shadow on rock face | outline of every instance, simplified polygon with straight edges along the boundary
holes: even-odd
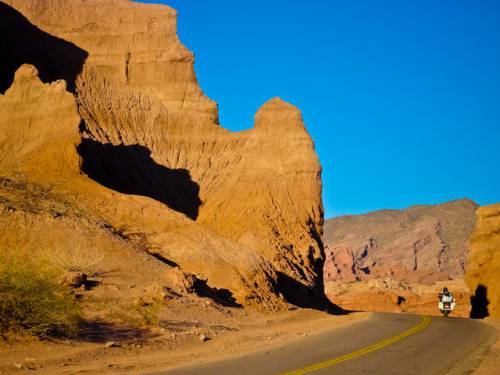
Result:
[[[0,93],[4,93],[9,88],[13,81],[15,72],[23,64],[32,64],[38,69],[41,80],[46,83],[60,79],[65,79],[69,91],[74,91],[76,78],[81,71],[88,54],[86,51],[71,43],[51,35],[41,30],[32,24],[18,11],[4,3],[0,1],[0,50],[2,54],[0,66]]]
[[[211,298],[216,303],[226,307],[243,307],[239,304],[238,304],[233,296],[232,292],[227,289],[220,289],[209,286],[205,280],[201,280],[197,279],[194,286],[196,294],[201,297]]]
[[[329,301],[322,288],[318,288],[314,289],[310,288],[291,277],[281,272],[277,272],[278,278],[278,288],[287,302],[301,308],[307,308],[324,311],[330,314],[337,315],[344,315],[349,313],[352,311],[345,310]]]
[[[475,294],[471,298],[471,307],[470,318],[477,319],[481,319],[485,318],[489,316],[488,306],[489,302],[487,298],[487,287],[481,284],[479,284],[476,289]]]
[[[194,220],[197,218],[201,201],[199,197],[199,185],[192,180],[189,171],[184,169],[171,169],[156,163],[151,157],[151,151],[142,145],[118,146],[110,144],[103,144],[85,138],[77,149],[82,158],[82,171],[94,180],[107,187],[122,193],[146,196],[161,202],[174,210],[182,213]]]
[[[326,312],[335,315],[341,315],[348,314],[352,311],[345,310],[339,306],[331,302],[326,295],[324,289],[324,280],[323,273],[325,254],[324,245],[320,233],[317,232],[313,221],[310,218],[307,223],[309,227],[309,233],[311,238],[315,240],[321,255],[317,260],[313,256],[314,252],[312,248],[309,249],[308,257],[309,262],[312,266],[317,276],[316,280],[315,287],[310,287],[293,278],[282,272],[277,271],[277,288],[287,302],[295,306],[302,308],[309,308]],[[304,271],[298,267],[294,269],[304,280],[306,277]],[[291,249],[287,249],[289,252]]]

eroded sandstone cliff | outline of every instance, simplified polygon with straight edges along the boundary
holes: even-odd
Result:
[[[84,226],[90,221],[93,226],[127,240],[132,248],[137,248],[144,253],[173,253],[177,259],[168,258],[173,265],[178,261],[182,268],[210,281],[212,286],[230,291],[242,303],[274,304],[276,274],[270,264],[250,249],[220,237],[160,203],[147,198],[118,194],[99,185],[81,174],[76,146],[80,141],[78,130],[79,118],[73,96],[67,92],[63,81],[47,84],[40,83],[35,67],[23,64],[16,74],[14,83],[0,99],[0,107],[3,115],[0,121],[0,146],[4,156],[0,165],[0,171],[4,178],[1,191],[1,203],[3,219],[2,236],[3,246],[6,241],[23,244],[30,228],[23,224],[13,228],[11,223],[28,221],[40,222],[48,231],[38,231],[38,243],[52,242],[53,232],[61,232],[63,218],[67,216],[74,222],[81,218]],[[75,235],[67,227],[67,247],[89,247],[94,239]],[[49,193],[55,194],[55,205],[60,209],[37,209],[48,199]],[[45,187],[47,194],[30,194],[32,184],[37,191]],[[90,246],[106,254],[107,245],[95,245]],[[166,267],[166,272],[177,273],[177,267]],[[129,278],[141,277],[128,270]],[[134,260],[124,259],[133,264]]]
[[[321,294],[322,243],[321,168],[298,109],[278,98],[270,100],[256,113],[254,129],[234,134],[218,125],[217,105],[203,94],[196,81],[193,54],[180,43],[176,35],[176,12],[165,6],[138,4],[123,0],[42,0],[9,0],[0,4],[1,49],[8,52],[0,72],[0,108],[2,114],[0,151],[3,157],[0,166],[1,175],[48,185],[98,221],[100,217],[113,228],[119,228],[147,245],[148,249],[185,271],[197,275],[219,290],[226,290],[240,302],[278,306],[280,292],[290,300],[304,292]],[[46,87],[36,78],[35,67],[42,82],[64,81]]]
[[[466,280],[472,295],[472,305],[471,316],[477,318],[483,318],[489,316],[500,317],[500,204],[480,207],[477,211],[477,225],[471,239],[471,249],[469,259],[467,266]]]

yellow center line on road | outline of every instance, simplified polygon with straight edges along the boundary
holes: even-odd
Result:
[[[412,328],[397,335],[391,337],[369,346],[333,359],[292,371],[283,373],[282,375],[299,375],[306,374],[323,369],[354,358],[373,352],[403,339],[423,330],[429,326],[431,322],[431,318],[427,316],[421,316],[422,319],[420,323]]]

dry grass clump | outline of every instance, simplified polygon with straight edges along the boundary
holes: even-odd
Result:
[[[76,333],[81,316],[79,307],[67,290],[60,284],[60,275],[56,269],[48,263],[40,260],[33,260],[23,251],[3,251],[0,255],[0,333],[4,336],[10,332],[26,333],[41,337],[70,335]]]
[[[158,314],[161,306],[156,300],[154,303],[145,305],[135,305],[133,308],[138,316],[140,317],[144,325],[149,326],[154,326],[159,324],[159,318]]]
[[[145,304],[138,301],[134,303],[124,306],[117,310],[113,311],[112,315],[113,319],[117,321],[121,324],[129,325],[139,327],[148,327],[157,326],[160,321],[159,313],[161,308],[161,303],[156,300]]]
[[[65,271],[80,271],[92,277],[97,275],[101,270],[103,265],[104,255],[103,253],[94,248],[77,245],[77,246],[65,248],[60,248],[56,249],[53,258],[53,262],[54,262]]]

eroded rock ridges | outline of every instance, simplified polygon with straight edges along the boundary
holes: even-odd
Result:
[[[483,318],[487,316],[500,317],[500,204],[496,204],[480,207],[477,211],[477,224],[474,232],[471,238],[471,247],[469,260],[467,266],[466,281],[469,287],[471,294],[473,294],[471,316],[479,318]]]
[[[49,250],[49,257],[57,257],[57,250],[71,252],[76,248],[93,249],[96,258],[115,258],[113,262],[98,265],[119,274],[123,282],[132,285],[156,282],[159,290],[166,288],[179,288],[185,276],[181,270],[198,275],[200,280],[208,280],[216,290],[227,290],[231,301],[233,297],[240,303],[257,304],[271,308],[279,307],[276,284],[277,275],[269,263],[251,249],[220,236],[156,201],[144,197],[121,194],[105,188],[81,174],[79,166],[80,158],[76,149],[81,140],[78,130],[79,118],[74,97],[66,91],[64,81],[45,84],[39,80],[37,71],[32,65],[22,65],[16,73],[14,82],[4,95],[0,95],[0,147],[3,157],[0,166],[0,225],[1,229],[0,246],[10,250],[26,247],[35,254]],[[176,256],[175,260],[160,255],[165,252]],[[147,254],[153,255],[148,261]]]
[[[464,269],[468,252],[468,240],[475,224],[475,212],[477,205],[472,201],[465,199],[437,205],[421,206],[414,206],[404,210],[386,210],[373,212],[365,215],[340,217],[327,221],[325,227],[326,262],[324,271],[326,292],[331,301],[346,309],[356,310],[414,312],[426,314],[439,314],[437,307],[437,294],[445,286],[451,290],[457,300],[457,308],[454,312],[455,316],[468,317],[470,309],[470,295],[464,280]]]
[[[1,72],[0,93],[12,85],[14,72],[24,63],[33,64],[40,72],[40,77],[45,83],[64,78],[75,99],[80,124],[72,122],[81,140],[75,160],[89,177],[113,190],[106,190],[76,173],[51,173],[59,163],[59,153],[54,149],[52,161],[39,168],[38,180],[48,182],[52,179],[61,189],[79,195],[77,201],[98,216],[103,216],[115,227],[126,226],[130,232],[138,233],[157,252],[189,271],[208,279],[211,285],[229,290],[241,301],[270,299],[285,287],[300,285],[309,290],[320,289],[322,250],[320,241],[322,220],[320,167],[312,141],[304,127],[300,111],[276,97],[267,103],[256,114],[254,129],[235,134],[219,127],[216,104],[201,93],[193,68],[194,57],[179,41],[176,35],[176,13],[168,7],[133,3],[123,0],[96,1],[26,0],[11,0],[1,5],[2,21],[2,48],[10,52]],[[44,130],[43,142],[58,139],[59,133],[52,128],[61,121],[55,115],[53,123]],[[14,129],[20,123],[37,119],[40,113],[31,113],[28,119],[19,118],[3,127]],[[30,105],[19,97],[18,107]],[[58,115],[65,119],[69,112],[63,109]],[[11,173],[7,167],[1,173]]]
[[[383,278],[414,283],[429,284],[439,281],[459,278],[463,278],[468,249],[468,240],[474,228],[476,204],[469,200],[459,200],[438,205],[414,206],[404,210],[386,210],[373,212],[365,215],[340,217],[326,221],[324,237],[327,255],[325,267],[325,279],[333,281],[341,280],[350,281]]]

